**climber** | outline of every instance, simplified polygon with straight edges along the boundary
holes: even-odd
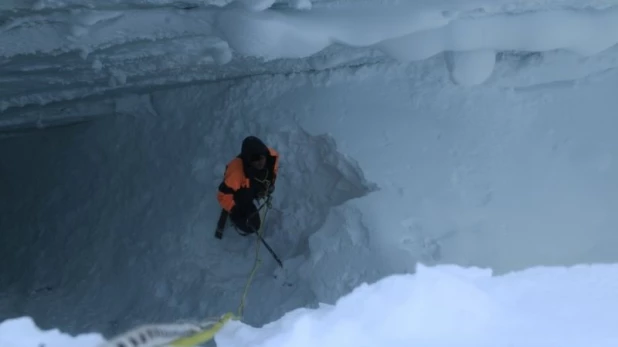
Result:
[[[259,230],[262,222],[258,210],[253,201],[257,199],[269,197],[274,192],[279,163],[279,155],[277,151],[268,147],[258,138],[254,136],[248,136],[242,141],[241,153],[227,164],[223,180],[218,188],[217,199],[223,209],[228,213],[231,220],[238,229],[247,235]]]

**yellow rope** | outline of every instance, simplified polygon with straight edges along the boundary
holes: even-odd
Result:
[[[225,323],[231,319],[235,318],[232,313],[227,313],[216,323],[210,328],[193,335],[177,339],[168,344],[168,346],[179,347],[190,347],[197,346],[201,344],[214,338],[214,335],[222,328]]]
[[[244,305],[247,293],[255,273],[261,262],[259,255],[260,241],[260,237],[262,236],[262,232],[263,228],[269,208],[269,206],[266,206],[266,209],[262,218],[261,217],[262,222],[258,231],[259,237],[256,238],[256,243],[255,258],[254,265],[246,283],[245,287],[240,303],[238,310],[238,316],[242,318],[244,309]]]
[[[227,313],[216,323],[210,328],[193,335],[177,339],[168,344],[169,346],[178,347],[192,347],[197,346],[214,338],[215,334],[231,319],[238,320],[242,319],[243,315],[245,301],[248,290],[259,265],[261,264],[261,260],[259,256],[260,240],[268,211],[270,208],[269,202],[267,202],[266,209],[262,218],[261,219],[262,222],[258,231],[259,237],[256,238],[256,251],[254,265],[247,280],[240,302],[238,309],[238,315],[236,316],[231,313]]]

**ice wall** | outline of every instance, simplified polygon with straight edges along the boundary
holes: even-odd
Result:
[[[245,123],[269,125],[268,131],[276,133],[286,126],[299,126],[314,135],[330,134],[342,152],[356,161],[367,179],[378,186],[378,190],[332,210],[324,227],[309,238],[312,254],[301,270],[321,301],[330,302],[362,281],[375,279],[386,273],[412,270],[416,261],[491,267],[498,273],[540,265],[569,265],[579,263],[616,261],[614,246],[618,245],[616,209],[618,205],[618,177],[615,162],[618,152],[614,131],[618,126],[615,114],[618,102],[613,96],[618,80],[615,71],[570,82],[552,79],[550,74],[537,74],[547,83],[517,88],[501,88],[498,83],[514,83],[504,78],[483,87],[465,88],[449,84],[443,58],[435,58],[423,64],[363,67],[308,75],[256,79],[231,90],[229,98],[238,100],[230,114],[243,114]],[[537,72],[538,62],[523,60],[518,73],[521,82]]]
[[[381,64],[303,74],[254,77],[90,104],[116,115],[39,134],[4,139],[0,147],[1,184],[0,253],[7,259],[1,262],[2,311],[11,316],[33,315],[41,327],[62,326],[63,330],[117,332],[138,323],[215,315],[235,309],[253,259],[253,241],[230,237],[216,244],[211,233],[218,211],[213,195],[226,161],[236,154],[243,136],[252,133],[262,137],[283,155],[282,173],[268,239],[287,264],[282,273],[268,257],[250,293],[247,314],[249,324],[263,323],[295,307],[333,301],[362,282],[376,280],[389,273],[413,271],[416,261],[490,267],[498,273],[531,266],[616,261],[618,188],[615,160],[618,153],[615,89],[618,81],[615,71],[567,82],[559,72],[576,63],[566,58],[548,68],[549,54],[541,64],[531,56],[499,71],[494,82],[473,89],[452,85],[441,55],[417,64]]]

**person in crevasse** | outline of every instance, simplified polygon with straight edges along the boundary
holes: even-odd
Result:
[[[229,217],[239,230],[247,234],[255,232],[260,228],[262,221],[253,200],[267,197],[274,192],[279,163],[279,155],[276,150],[267,146],[258,138],[254,136],[248,136],[242,141],[241,153],[234,158],[227,164],[223,180],[219,186],[217,194],[217,199],[223,209],[228,213]]]

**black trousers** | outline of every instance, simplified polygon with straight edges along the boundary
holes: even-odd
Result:
[[[256,232],[260,229],[261,223],[261,219],[257,207],[253,204],[245,206],[241,209],[235,208],[230,215],[230,219],[239,230],[247,234],[250,234]]]

